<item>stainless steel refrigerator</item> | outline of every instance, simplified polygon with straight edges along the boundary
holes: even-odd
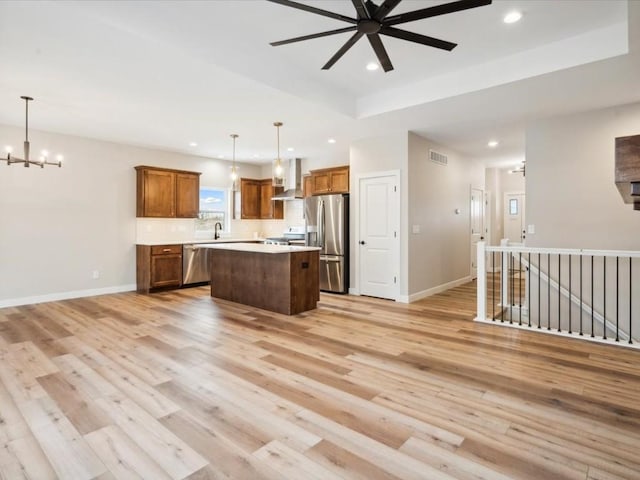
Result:
[[[304,199],[305,205],[305,245],[310,246],[316,246],[321,248],[320,255],[320,290],[338,293],[348,293],[349,263],[348,259],[349,239],[348,229],[349,223],[349,194],[334,194],[308,197]]]

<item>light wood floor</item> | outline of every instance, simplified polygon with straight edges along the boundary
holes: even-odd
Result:
[[[117,478],[180,479],[431,479],[640,479],[640,352],[471,322],[475,306],[475,286],[470,284],[410,305],[362,297],[323,295],[318,309],[292,318],[211,299],[205,287],[144,296],[127,293],[0,310],[0,478],[65,479]]]

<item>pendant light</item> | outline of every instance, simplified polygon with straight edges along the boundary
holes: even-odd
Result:
[[[33,100],[33,98],[28,96],[20,96],[21,99],[25,100],[25,140],[23,144],[24,158],[19,158],[11,155],[13,151],[12,147],[10,146],[5,147],[6,153],[6,158],[0,158],[0,160],[6,161],[8,165],[15,163],[23,163],[25,167],[30,167],[30,165],[35,165],[44,168],[45,165],[56,165],[61,168],[63,159],[62,155],[57,155],[54,162],[49,162],[49,154],[46,150],[42,150],[38,160],[30,160],[30,144],[28,136],[28,102]]]
[[[232,182],[232,191],[237,191],[238,171],[237,173],[238,168],[236,165],[235,157],[236,145],[236,140],[239,135],[237,134],[231,134],[233,141],[233,149],[232,164],[230,177]]]
[[[279,136],[280,127],[284,124],[281,122],[274,122],[274,126],[276,127],[277,131],[277,156],[273,165],[273,169],[272,182],[273,186],[278,187],[284,186],[284,170],[280,156],[280,134]]]

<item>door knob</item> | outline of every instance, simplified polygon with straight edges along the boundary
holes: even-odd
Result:
[[[365,245],[366,242],[364,241],[360,241],[359,244],[361,245]]]

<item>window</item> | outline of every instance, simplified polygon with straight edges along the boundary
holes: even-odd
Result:
[[[229,210],[228,191],[225,189],[209,187],[201,187],[199,197],[199,213],[196,222],[196,233],[213,232],[216,221],[222,223],[222,230],[227,231],[229,227],[228,223],[229,215]]]
[[[510,199],[509,204],[509,211],[510,215],[518,215],[518,199]]]

